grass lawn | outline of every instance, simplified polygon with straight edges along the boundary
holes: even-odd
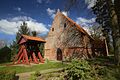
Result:
[[[0,66],[0,71],[4,70],[2,71],[7,70],[11,70],[16,71],[16,73],[30,72],[34,71],[38,71],[48,69],[58,68],[62,68],[66,66],[67,66],[67,64],[63,64],[60,62],[51,62],[50,60],[50,62],[42,64],[35,65],[29,66]]]
[[[98,57],[92,60],[89,60],[89,63],[92,65],[94,65],[92,66],[97,68],[95,69],[97,74],[99,78],[99,80],[120,80],[120,66],[117,66],[113,63],[115,63],[114,60],[114,56],[109,56],[105,57]]]

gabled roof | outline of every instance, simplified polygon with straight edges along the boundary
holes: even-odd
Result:
[[[21,35],[28,40],[40,41],[41,42],[46,42],[46,41],[39,37],[35,37],[26,35]]]
[[[41,42],[45,43],[46,41],[39,37],[35,37],[26,35],[21,35],[21,37],[19,41],[18,40],[18,44],[21,44],[22,38],[24,38],[24,41],[22,42],[33,41]]]
[[[78,30],[84,34],[85,34],[92,39],[93,39],[83,28],[71,19],[60,12],[57,12],[57,14],[61,14],[63,16],[69,21],[70,21],[71,24],[76,26]]]

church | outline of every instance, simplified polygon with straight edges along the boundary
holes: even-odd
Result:
[[[92,57],[92,43],[93,39],[81,26],[77,24],[71,19],[63,14],[59,11],[57,11],[57,12],[51,27],[46,39],[45,48],[45,54],[44,58],[46,59],[53,60],[64,60],[66,58],[76,57],[83,58],[88,59],[86,58]]]

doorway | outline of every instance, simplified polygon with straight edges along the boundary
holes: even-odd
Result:
[[[57,60],[61,61],[62,59],[62,51],[59,47],[57,50]]]

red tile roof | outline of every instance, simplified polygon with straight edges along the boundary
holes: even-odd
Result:
[[[35,37],[26,35],[23,35],[21,36],[28,40],[30,40],[42,42],[46,42],[46,41],[39,37]]]

